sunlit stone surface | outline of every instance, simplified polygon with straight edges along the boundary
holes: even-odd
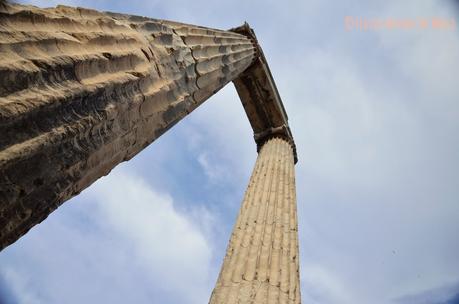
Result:
[[[300,303],[298,236],[295,187],[294,160],[292,148],[286,140],[278,138],[268,140],[262,147],[259,153],[230,241],[219,278],[209,303],[215,304],[244,303]]]

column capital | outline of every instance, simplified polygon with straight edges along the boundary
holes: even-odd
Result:
[[[233,81],[252,127],[258,151],[266,140],[273,137],[281,137],[288,141],[292,147],[295,163],[298,161],[294,139],[288,123],[288,117],[267,62],[261,47],[252,28],[246,22],[241,26],[230,30],[244,35],[250,39],[255,46],[256,50],[256,58],[250,67],[249,67]]]

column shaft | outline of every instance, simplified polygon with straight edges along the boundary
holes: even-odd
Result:
[[[255,48],[250,39],[240,34],[161,20],[61,6],[46,9],[0,2],[0,250],[14,241],[44,219],[63,202],[82,191],[100,177],[107,174],[119,163],[130,159],[247,68],[255,58]]]
[[[294,168],[294,157],[291,145],[283,139],[277,138],[272,138],[263,145],[260,151],[228,246],[227,251],[217,283],[210,300],[210,304],[251,303],[266,303],[270,304],[287,303],[300,303],[298,236]]]

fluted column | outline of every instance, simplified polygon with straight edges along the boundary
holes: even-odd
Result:
[[[270,304],[287,303],[300,303],[298,236],[294,165],[294,156],[292,148],[289,142],[280,138],[272,138],[263,144],[260,151],[228,246],[227,251],[217,283],[210,300],[211,304],[225,304],[266,303]]]
[[[130,159],[247,68],[254,60],[256,51],[253,42],[245,36],[237,33],[142,17],[102,12],[80,8],[61,6],[43,9],[0,1],[0,250],[14,241],[44,219],[63,202],[82,191],[100,177],[107,174],[119,163]]]

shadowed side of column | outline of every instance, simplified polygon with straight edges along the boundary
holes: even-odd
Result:
[[[61,6],[49,9],[1,3],[0,11],[0,250],[12,243],[31,228],[43,220],[62,203],[80,192],[121,162],[130,159],[244,70],[254,61],[256,51],[251,39],[237,33],[142,17],[110,13],[103,13],[91,10]]]
[[[224,261],[217,283],[210,300],[210,304],[225,304],[266,303],[271,304],[288,303],[295,304],[300,303],[298,233],[295,186],[294,163],[294,156],[292,144],[283,138],[270,138],[262,145],[229,243]]]

